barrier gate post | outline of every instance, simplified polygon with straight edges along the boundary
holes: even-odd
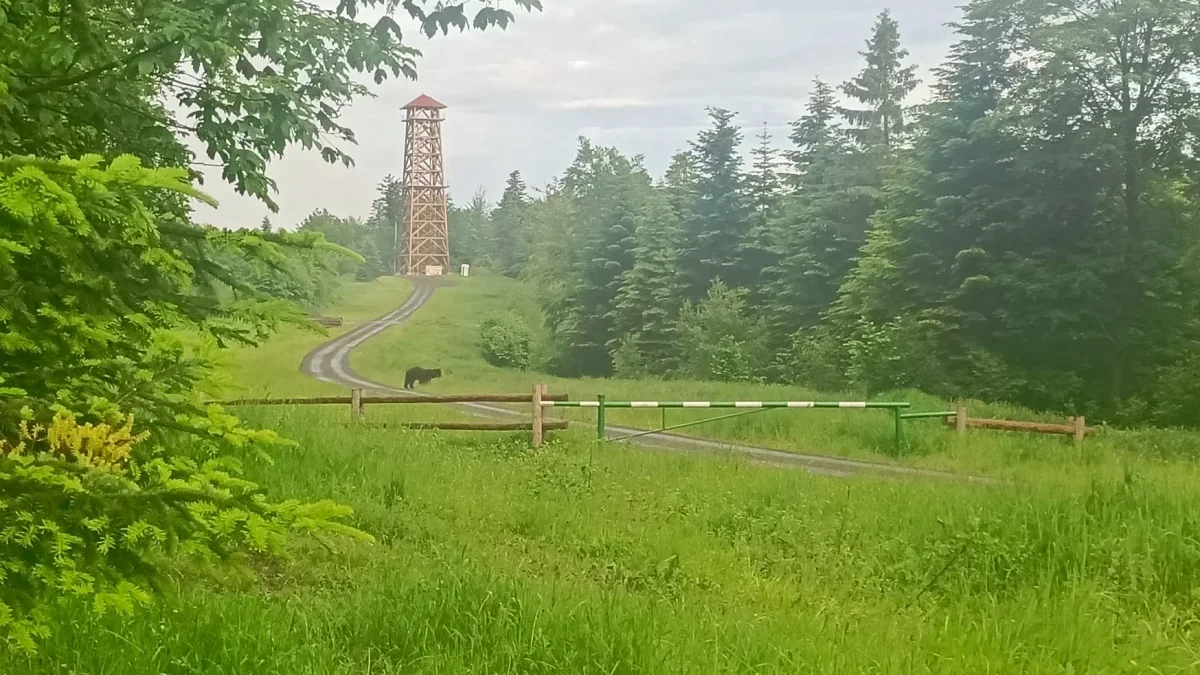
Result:
[[[598,440],[603,441],[606,439],[605,401],[605,395],[600,393],[597,397],[598,404],[597,413],[597,426]]]

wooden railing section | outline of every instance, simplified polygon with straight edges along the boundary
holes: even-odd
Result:
[[[365,395],[363,389],[352,389],[349,396],[300,397],[274,398],[244,398],[218,402],[222,406],[296,406],[319,405],[350,405],[352,419],[359,422],[366,419],[367,405],[401,404],[451,404],[474,403],[530,404],[531,422],[505,423],[461,422],[402,423],[395,426],[400,428],[457,431],[531,431],[533,446],[540,447],[544,442],[546,431],[568,429],[568,422],[564,420],[546,420],[544,402],[564,402],[570,400],[566,394],[551,395],[547,393],[547,385],[535,385],[531,394],[394,395]]]

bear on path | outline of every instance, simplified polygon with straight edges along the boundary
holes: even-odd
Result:
[[[439,369],[427,369],[419,367],[413,367],[406,372],[405,379],[404,388],[409,390],[413,389],[415,384],[425,384],[433,380],[442,376],[442,371]]]

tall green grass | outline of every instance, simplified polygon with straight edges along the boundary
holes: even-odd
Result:
[[[1200,486],[1192,475],[1151,480],[1135,471],[1116,480],[1097,475],[1075,485],[980,486],[864,479],[842,480],[749,465],[735,459],[647,453],[617,446],[597,446],[581,432],[570,432],[538,452],[522,437],[406,432],[380,426],[408,419],[402,408],[380,409],[373,427],[349,424],[341,410],[282,408],[251,412],[251,421],[285,431],[301,444],[269,465],[252,462],[252,473],[276,496],[331,497],[355,506],[358,525],[378,537],[375,545],[298,546],[288,563],[257,562],[257,579],[181,567],[174,592],[145,616],[97,619],[83,607],[64,605],[55,610],[62,627],[34,660],[0,657],[0,672],[104,674],[399,673],[1190,673],[1200,666],[1196,621],[1200,608]]]
[[[88,607],[67,603],[48,608],[59,627],[35,658],[0,653],[0,673],[20,675],[499,673],[812,673],[949,674],[974,673],[1191,673],[1200,671],[1200,472],[1192,463],[1160,460],[1183,452],[1190,436],[1163,431],[1086,443],[1082,451],[1022,435],[973,434],[963,447],[941,429],[930,428],[921,451],[951,463],[1010,462],[1025,468],[1021,481],[992,484],[832,478],[753,465],[737,458],[653,453],[593,441],[587,427],[555,435],[548,447],[531,451],[526,436],[414,432],[398,428],[403,422],[461,417],[453,408],[378,405],[358,424],[342,408],[240,408],[251,423],[276,429],[299,443],[267,463],[248,453],[246,467],[276,498],[334,498],[356,508],[356,525],[376,535],[375,544],[296,542],[288,561],[250,559],[251,574],[178,562],[159,602],[146,614],[97,618]],[[481,284],[443,289],[413,323],[359,356],[358,368],[377,366],[376,377],[413,365],[446,366],[445,390],[508,390],[547,378],[483,367],[473,349],[470,324],[505,298]],[[247,390],[292,394],[298,360],[320,337],[304,335],[238,357],[231,370]],[[709,383],[552,382],[560,389],[637,398],[786,396],[797,389],[727,388]],[[813,439],[850,452],[873,434],[871,416],[803,414]],[[400,303],[391,279],[356,299],[365,314],[381,314]],[[731,426],[720,433],[765,433]]]

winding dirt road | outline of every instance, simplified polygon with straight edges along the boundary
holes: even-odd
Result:
[[[870,475],[903,478],[931,478],[985,482],[994,482],[988,478],[921,469],[880,464],[707,440],[667,433],[654,433],[635,439],[638,445],[659,450],[678,452],[731,453],[746,457],[756,463],[803,469],[819,474],[841,476],[859,476]],[[424,305],[439,287],[453,282],[440,278],[412,277],[413,293],[399,308],[375,321],[366,322],[315,349],[303,359],[300,370],[316,379],[352,388],[359,388],[392,395],[423,396],[417,392],[411,392],[366,378],[354,372],[350,365],[350,356],[354,349],[393,326],[401,324]],[[519,412],[487,404],[466,403],[453,405],[480,417],[501,417],[524,416]],[[606,432],[612,437],[639,433],[645,430],[609,425]]]

